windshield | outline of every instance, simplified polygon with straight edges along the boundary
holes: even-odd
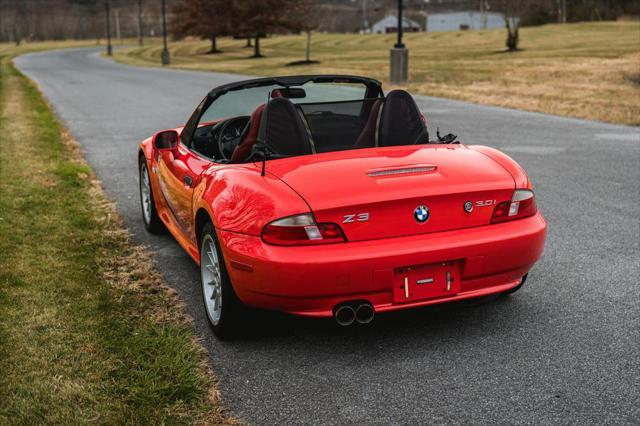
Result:
[[[424,119],[410,94],[402,90],[394,90],[385,96],[379,82],[360,77],[348,76],[286,76],[242,81],[221,86],[211,91],[196,110],[181,135],[184,145],[206,157],[232,163],[252,162],[258,159],[305,155],[355,149],[428,143],[428,135]]]
[[[229,92],[216,99],[204,113],[201,118],[200,123],[212,122],[227,118],[239,116],[249,116],[259,106],[267,102],[272,97],[278,97],[278,90],[287,90],[280,85],[271,85],[244,89]],[[311,103],[335,101],[360,100],[365,99],[367,87],[363,84],[357,83],[319,83],[309,82],[300,86],[292,86],[291,89],[302,89],[297,96],[304,95],[303,97],[287,97],[294,103]]]

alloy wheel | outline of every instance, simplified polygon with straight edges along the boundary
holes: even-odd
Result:
[[[149,176],[146,164],[143,164],[140,171],[140,189],[142,208],[143,216],[145,223],[150,224],[151,222],[151,201],[151,192]]]
[[[201,278],[204,301],[207,314],[211,322],[214,326],[218,324],[220,320],[222,312],[222,278],[220,269],[219,258],[215,242],[210,235],[205,235],[202,243],[200,261],[201,259]]]

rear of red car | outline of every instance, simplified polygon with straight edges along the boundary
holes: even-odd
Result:
[[[310,316],[340,316],[344,309],[364,309],[357,319],[366,322],[373,313],[481,296],[515,289],[542,253],[547,225],[537,209],[534,196],[518,166],[506,157],[492,158],[492,154],[460,145],[428,145],[355,150],[269,161],[268,173],[279,178],[305,201],[309,209],[275,220],[265,226],[260,237],[220,231],[231,278],[238,295],[245,303]]]

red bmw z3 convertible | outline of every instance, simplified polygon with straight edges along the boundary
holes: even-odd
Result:
[[[365,77],[334,75],[305,75],[255,79],[223,85],[210,91],[183,127],[161,131],[140,144],[139,164],[142,216],[147,230],[154,233],[167,229],[200,267],[204,306],[214,332],[223,338],[233,335],[248,306],[312,317],[333,317],[341,325],[370,322],[377,313],[516,291],[523,285],[530,269],[542,254],[546,233],[546,221],[537,209],[531,183],[522,168],[508,156],[492,148],[459,144],[452,135],[430,141],[425,120],[412,97],[401,89],[384,94],[380,82]]]

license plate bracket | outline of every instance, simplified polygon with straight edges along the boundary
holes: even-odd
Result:
[[[393,297],[394,303],[403,303],[454,295],[460,292],[460,275],[461,265],[460,261],[446,261],[430,264],[413,266],[398,268],[394,269],[394,276]]]

